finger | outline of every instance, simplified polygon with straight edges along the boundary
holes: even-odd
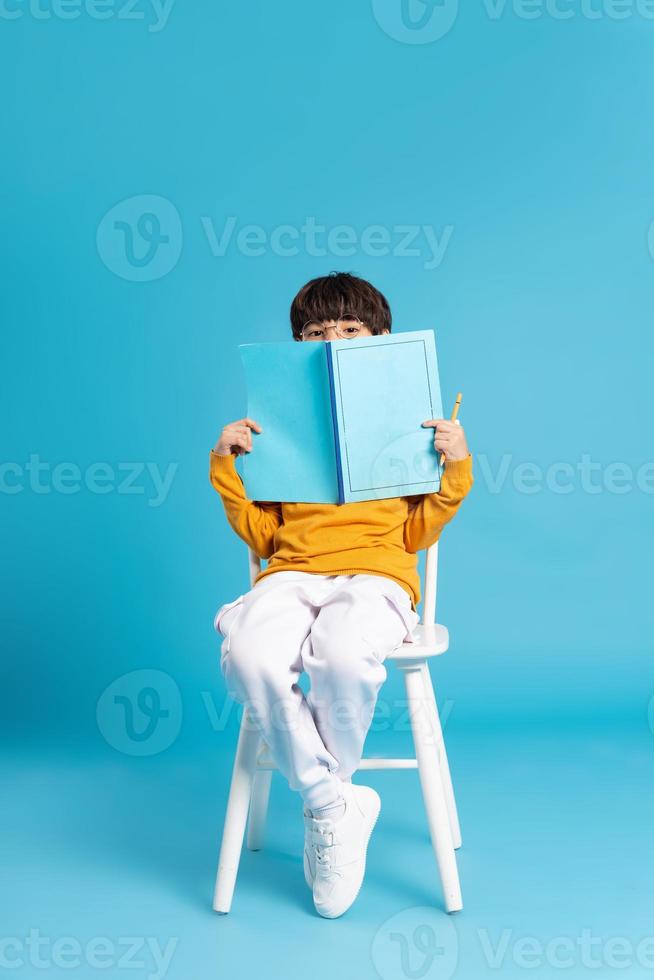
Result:
[[[225,431],[234,432],[247,433],[245,432],[250,431],[247,426],[239,422],[233,422],[225,426]]]
[[[431,420],[425,420],[422,424],[422,426],[431,427],[436,428],[440,430],[452,430],[456,424],[450,420],[442,419],[433,419]]]
[[[227,432],[228,436],[242,435],[246,440],[246,444],[251,450],[252,446],[252,437],[250,428],[240,423],[233,423],[227,427]]]
[[[240,426],[236,423],[233,423],[224,429],[224,437],[232,444],[237,444],[238,440],[242,439],[247,440],[250,430],[244,426]]]
[[[255,429],[257,431],[263,431],[261,426],[254,420],[248,417],[247,417],[239,421],[244,423],[248,426]]]
[[[248,426],[241,425],[236,430],[245,440],[244,444],[250,451],[252,447],[252,437],[251,430]]]
[[[248,451],[247,442],[247,438],[244,434],[236,433],[232,438],[232,446],[238,447],[244,450],[244,451]]]
[[[263,431],[261,426],[255,420],[248,418],[243,418],[229,423],[225,426],[225,430],[229,430],[231,431],[237,429],[250,430],[248,429],[253,428],[260,432]]]

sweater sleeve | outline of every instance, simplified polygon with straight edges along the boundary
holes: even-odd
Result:
[[[409,504],[409,512],[404,527],[404,543],[408,552],[414,553],[429,547],[437,541],[445,525],[453,518],[473,484],[472,459],[470,453],[466,459],[446,462],[439,492],[406,497]]]
[[[268,558],[274,553],[274,534],[283,522],[281,504],[270,502],[255,502],[247,499],[242,479],[235,467],[236,456],[232,454],[223,456],[210,450],[210,481],[222,500],[226,516],[232,528],[260,558]]]

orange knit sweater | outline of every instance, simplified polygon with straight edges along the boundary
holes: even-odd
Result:
[[[236,455],[221,456],[210,452],[210,481],[221,497],[227,518],[234,531],[262,558],[268,559],[267,567],[258,574],[255,581],[280,570],[302,571],[329,575],[378,574],[394,580],[410,594],[413,610],[421,598],[417,553],[437,541],[444,526],[452,519],[473,483],[471,456],[463,460],[446,462],[440,490],[436,493],[341,504],[255,502],[247,498],[242,480],[235,466]]]

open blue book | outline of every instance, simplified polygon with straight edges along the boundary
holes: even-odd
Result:
[[[434,429],[420,425],[426,419],[442,417],[434,332],[427,330],[327,342],[287,342],[239,345],[247,386],[247,415],[262,425],[262,433],[252,432],[253,450],[242,456],[243,480],[248,499],[279,502],[344,503],[436,492],[440,486],[439,455],[433,447]]]

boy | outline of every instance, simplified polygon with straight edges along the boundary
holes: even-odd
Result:
[[[252,430],[265,440],[265,433],[255,419],[246,418],[227,424],[210,455],[210,480],[221,497],[228,521],[236,533],[269,565],[257,575],[253,589],[218,609],[214,627],[223,636],[220,664],[231,694],[246,706],[283,775],[303,799],[305,827],[304,873],[318,913],[331,919],[344,913],[354,901],[363,882],[367,845],[380,810],[380,798],[372,788],[350,782],[360,762],[379,689],[386,678],[385,657],[410,637],[419,620],[415,607],[420,600],[416,552],[434,543],[472,486],[472,464],[463,428],[443,419],[415,420],[434,429],[434,449],[445,454],[445,469],[439,493],[343,504],[281,503],[248,500],[235,465],[236,456],[253,450]],[[385,297],[368,282],[346,273],[334,273],[308,282],[293,300],[290,313],[293,336],[296,341],[317,342],[390,333],[391,313]],[[296,681],[304,670],[310,678],[310,690],[306,698]]]

